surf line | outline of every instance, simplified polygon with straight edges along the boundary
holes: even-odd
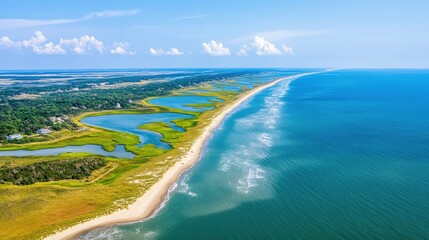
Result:
[[[140,197],[132,204],[130,204],[127,208],[119,210],[107,215],[100,216],[55,233],[45,238],[47,240],[70,239],[75,239],[81,235],[98,228],[110,227],[114,225],[140,221],[149,217],[153,216],[153,213],[159,210],[159,206],[165,201],[171,191],[171,186],[175,184],[182,174],[193,166],[201,157],[201,153],[207,140],[210,138],[214,131],[222,122],[225,118],[244,102],[260,92],[282,81],[292,81],[302,77],[326,72],[335,70],[334,69],[305,73],[279,78],[259,86],[247,92],[241,97],[225,107],[220,111],[204,129],[201,135],[195,140],[187,153],[181,157],[179,161],[166,171],[161,179],[153,185]]]

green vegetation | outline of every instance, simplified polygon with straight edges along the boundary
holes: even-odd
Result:
[[[76,116],[86,112],[90,112],[106,110],[115,110],[119,105],[121,109],[139,109],[143,106],[136,104],[139,100],[154,96],[160,96],[169,94],[174,90],[210,81],[225,79],[242,75],[249,72],[219,72],[215,74],[199,75],[192,75],[177,79],[173,81],[153,81],[144,85],[133,85],[117,88],[105,89],[93,88],[94,84],[101,81],[113,84],[128,82],[136,82],[146,80],[172,76],[173,77],[181,76],[184,74],[168,75],[161,75],[154,77],[132,77],[134,76],[101,79],[103,80],[87,78],[75,80],[67,85],[51,85],[40,87],[27,88],[28,86],[15,85],[11,88],[0,89],[0,143],[6,144],[10,143],[24,143],[49,140],[47,137],[35,137],[30,135],[35,134],[38,129],[46,127],[56,131],[63,129],[77,129],[77,125],[72,121],[68,119],[59,122],[50,120],[49,117]],[[41,97],[33,99],[15,99],[11,97],[21,94],[42,94]],[[25,135],[23,139],[10,141],[5,140],[7,135],[18,133]],[[77,91],[72,91],[73,88],[82,89]]]
[[[132,159],[124,159],[96,156],[86,153],[70,153],[46,157],[0,157],[1,173],[4,169],[8,173],[16,169],[34,178],[34,184],[28,185],[0,184],[0,239],[35,239],[51,234],[53,231],[71,226],[83,221],[126,207],[158,181],[169,168],[176,163],[181,156],[188,151],[194,141],[212,118],[228,104],[240,97],[240,93],[229,91],[214,91],[207,93],[196,93],[202,96],[214,96],[225,101],[210,103],[214,110],[203,112],[190,112],[178,109],[154,106],[147,103],[148,98],[134,103],[134,106],[127,109],[112,109],[106,110],[88,109],[69,119],[79,128],[88,128],[84,131],[78,131],[71,129],[67,129],[55,132],[44,142],[37,142],[22,144],[10,144],[0,145],[0,150],[14,150],[21,149],[32,150],[73,145],[98,144],[108,151],[112,151],[117,144],[123,144],[127,150],[131,151],[138,156]],[[162,141],[169,143],[173,149],[166,150],[157,148],[153,145],[145,145],[141,148],[135,147],[139,140],[137,136],[127,133],[111,131],[105,129],[86,126],[79,121],[84,117],[111,114],[138,114],[156,112],[172,112],[190,114],[195,118],[179,119],[173,120],[175,125],[184,129],[183,133],[172,128],[169,124],[154,122],[143,125],[139,128],[157,132],[163,135]],[[84,161],[84,159],[99,159],[105,162],[99,168],[85,166],[86,171],[76,167],[76,161]],[[183,95],[188,89],[199,89],[192,84],[189,88],[171,91],[172,95]],[[43,182],[43,179],[54,180],[64,180]],[[209,84],[205,82],[203,87],[210,88]],[[46,176],[41,169],[48,169]],[[19,173],[10,177],[19,178]],[[62,175],[54,179],[54,175]],[[11,179],[6,182],[15,182]],[[48,173],[50,178],[45,178]],[[33,168],[38,170],[33,172]]]
[[[8,167],[9,163],[7,163],[0,168],[0,183],[11,182],[16,185],[25,185],[32,184],[36,182],[40,182],[55,181],[69,179],[82,179],[90,176],[93,171],[106,165],[106,160],[99,158],[88,158],[76,159],[70,159],[53,161],[41,162],[15,167]]]

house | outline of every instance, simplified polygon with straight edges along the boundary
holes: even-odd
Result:
[[[42,129],[37,130],[37,133],[40,135],[46,135],[52,132],[51,130],[44,128],[40,128]]]
[[[65,120],[70,119],[68,117],[64,115],[65,116],[57,117],[49,117],[49,120],[54,123],[63,123]]]
[[[8,135],[7,138],[7,140],[18,140],[23,138],[24,137],[20,134],[11,134],[13,135]]]
[[[117,109],[121,108],[121,105],[118,103],[116,103],[116,107]]]

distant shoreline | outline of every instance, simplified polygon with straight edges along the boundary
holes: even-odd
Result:
[[[280,78],[271,82],[257,87],[244,94],[243,96],[233,102],[215,116],[209,125],[205,127],[201,135],[195,140],[187,153],[181,157],[180,161],[175,164],[169,169],[165,173],[162,178],[151,187],[140,197],[132,204],[128,208],[116,211],[108,215],[100,216],[61,231],[47,237],[48,240],[69,239],[75,239],[79,236],[92,230],[103,227],[111,226],[117,224],[133,222],[144,219],[151,216],[155,212],[166,196],[171,185],[177,181],[183,172],[192,167],[200,158],[203,147],[206,142],[215,130],[229,114],[245,101],[252,97],[263,90],[272,86],[282,81],[291,81],[303,76],[316,73],[306,73]]]

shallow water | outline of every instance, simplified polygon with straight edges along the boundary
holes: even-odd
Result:
[[[176,185],[168,201],[155,217],[141,222],[92,231],[80,239],[364,239],[429,239],[429,231],[429,130],[429,71],[409,70],[343,70],[298,78],[289,85],[284,82],[267,89],[245,103],[233,114],[228,117],[207,144],[202,158],[195,167],[184,175]]]
[[[172,148],[169,144],[161,141],[162,135],[158,133],[137,128],[140,126],[152,122],[163,122],[168,124],[177,131],[184,131],[184,129],[177,126],[171,121],[177,119],[182,119],[191,118],[194,116],[185,114],[171,113],[157,113],[153,114],[123,114],[105,115],[92,117],[88,117],[84,118],[81,122],[92,126],[101,127],[107,129],[131,133],[138,136],[141,142],[137,145],[140,147],[146,144],[153,144],[157,147],[167,149]]]
[[[209,96],[198,96],[194,95],[196,96],[174,96],[160,97],[149,100],[148,102],[159,106],[168,107],[195,112],[200,112],[210,110],[214,108],[215,107],[198,107],[188,106],[188,104],[206,104],[221,101],[223,101],[215,97]]]
[[[172,120],[177,119],[192,118],[193,116],[184,114],[170,113],[159,113],[155,114],[118,114],[89,117],[84,118],[81,122],[93,126],[118,131],[126,132],[137,135],[141,142],[136,146],[140,147],[146,144],[153,144],[157,147],[167,149],[172,148],[169,144],[161,141],[162,135],[158,133],[137,128],[143,124],[154,122],[164,122],[168,124],[177,131],[183,131],[185,130],[175,125]],[[0,156],[54,156],[70,152],[83,152],[96,154],[105,156],[109,156],[121,158],[132,158],[136,155],[127,151],[123,145],[117,145],[114,151],[112,152],[105,151],[100,145],[89,145],[77,146],[70,146],[54,148],[50,148],[30,151],[26,150],[0,151]]]
[[[15,156],[19,157],[28,156],[56,156],[65,153],[74,153],[78,152],[91,153],[99,155],[106,156],[121,158],[126,158],[130,159],[134,158],[135,154],[127,151],[123,145],[117,145],[112,153],[105,150],[99,145],[92,145],[88,145],[78,146],[70,146],[54,148],[35,150],[22,150],[4,151],[0,151],[0,156]]]

